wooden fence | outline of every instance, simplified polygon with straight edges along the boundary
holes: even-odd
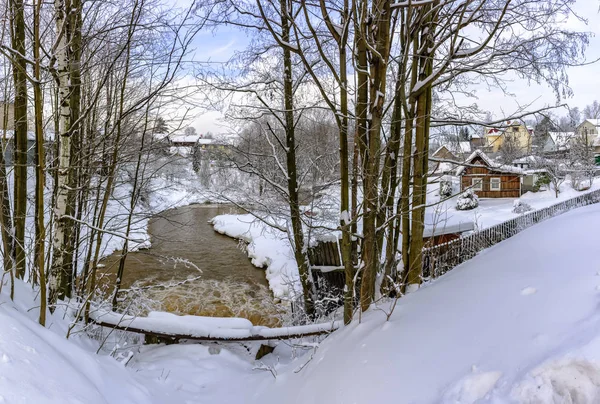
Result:
[[[545,208],[533,211],[461,238],[442,244],[423,249],[423,275],[425,279],[432,279],[438,277],[471,258],[481,251],[515,235],[525,229],[544,220],[577,208],[600,202],[600,189],[558,203]]]

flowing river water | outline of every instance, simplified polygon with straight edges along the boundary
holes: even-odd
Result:
[[[187,314],[207,316],[237,316],[247,318],[257,325],[277,326],[284,309],[275,304],[266,279],[264,270],[253,266],[247,256],[242,245],[237,241],[215,232],[208,221],[218,214],[237,213],[231,206],[207,205],[190,205],[165,211],[150,220],[149,229],[152,245],[151,249],[128,253],[121,288],[130,290],[121,295],[123,308],[139,313],[155,310],[167,311],[177,314]],[[116,252],[103,260],[106,285],[113,285],[121,252]]]

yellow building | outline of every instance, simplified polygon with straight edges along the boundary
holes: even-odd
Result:
[[[513,141],[517,147],[523,150],[524,153],[529,153],[531,150],[533,130],[518,122],[509,122],[503,127],[484,128],[485,146],[488,151],[494,152],[498,152],[506,141]]]

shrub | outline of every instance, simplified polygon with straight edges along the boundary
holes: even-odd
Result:
[[[551,182],[551,180],[548,174],[544,173],[540,175],[539,175],[534,185],[533,190],[535,192],[537,192],[544,187],[546,190]]]
[[[479,204],[479,200],[477,196],[472,189],[468,189],[460,195],[457,200],[456,209],[459,210],[470,210],[476,208]]]
[[[519,199],[516,199],[513,204],[513,208],[512,212],[514,213],[521,214],[530,211],[534,210],[533,209],[530,205],[524,202]]]

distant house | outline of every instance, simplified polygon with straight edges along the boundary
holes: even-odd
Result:
[[[532,143],[533,129],[518,122],[507,121],[505,125],[498,127],[484,128],[485,148],[486,150],[494,153],[499,151],[504,143],[508,141],[508,139],[515,142],[518,147],[525,153],[531,152]]]
[[[460,161],[460,160],[455,154],[450,151],[448,146],[447,145],[443,145],[436,149],[432,155],[432,157],[440,159],[456,161]]]
[[[577,134],[581,136],[590,136],[594,139],[598,136],[600,129],[600,119],[586,119],[576,128]]]
[[[525,170],[509,165],[505,165],[493,162],[482,150],[476,150],[466,159],[465,163],[456,170],[456,174],[460,179],[461,191],[471,188],[479,197],[486,198],[518,198],[521,194],[521,179],[525,174]]]
[[[191,147],[195,146],[198,141],[201,137],[201,135],[195,135],[177,134],[173,133],[168,135],[168,139],[172,147]]]
[[[520,168],[526,170],[532,168],[537,165],[538,161],[538,159],[534,156],[529,155],[531,156],[525,156],[512,161],[511,164],[513,167]]]
[[[485,147],[485,142],[486,144],[485,137],[481,134],[477,133],[473,133],[471,136],[470,143],[470,147],[471,151]]]
[[[548,138],[551,142],[551,146],[548,147],[549,151],[545,146],[543,151],[548,152],[565,151],[570,149],[571,142],[576,136],[575,132],[549,132]]]
[[[431,174],[450,174],[454,172],[458,163],[463,161],[470,153],[470,142],[466,141],[461,141],[459,142],[445,144],[436,149],[431,156],[432,159],[429,164],[429,169]],[[443,160],[445,161],[438,161]]]

